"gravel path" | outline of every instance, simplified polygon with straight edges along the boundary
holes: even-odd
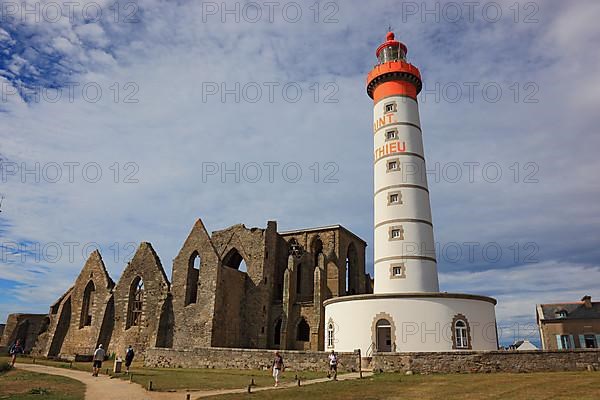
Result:
[[[33,372],[55,375],[59,375],[67,377],[83,382],[86,386],[85,398],[88,400],[185,400],[188,393],[195,399],[225,394],[240,393],[245,393],[247,389],[212,390],[208,391],[149,392],[140,386],[140,385],[116,378],[112,379],[104,374],[97,377],[92,377],[90,373],[81,371],[59,368],[36,364],[17,364],[17,368]],[[350,373],[338,375],[338,381],[359,379],[359,373]],[[319,378],[300,382],[302,386],[330,381],[328,378]],[[262,387],[258,388],[252,388],[252,392],[257,392],[267,390],[275,390],[278,388],[270,387]],[[294,382],[280,385],[279,388],[294,387],[298,385]],[[370,372],[363,372],[364,378],[373,374]]]

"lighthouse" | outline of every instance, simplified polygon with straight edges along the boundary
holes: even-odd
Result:
[[[376,50],[377,63],[367,76],[366,89],[373,102],[374,229],[374,290],[372,294],[341,296],[325,300],[326,350],[351,351],[359,348],[366,357],[376,353],[413,352],[437,352],[469,350],[496,350],[498,345],[495,311],[496,300],[488,296],[458,293],[440,292],[438,278],[429,193],[426,176],[422,131],[417,96],[423,87],[419,69],[407,61],[407,46],[396,40],[394,32],[389,32],[384,42]]]
[[[407,47],[396,39],[393,32],[388,32],[385,42],[376,49],[377,64],[369,73],[367,79],[367,94],[373,99],[374,187],[374,253],[375,293],[438,292],[439,290],[429,195],[426,177],[422,134],[417,97],[422,87],[421,75],[418,68],[406,61]]]

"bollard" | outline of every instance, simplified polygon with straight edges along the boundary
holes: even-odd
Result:
[[[301,381],[299,378],[297,381],[297,386],[300,387],[301,385]]]
[[[186,400],[190,400],[191,399],[191,395],[189,394],[190,393],[186,394]]]
[[[152,387],[153,383],[152,381],[149,381],[148,386],[148,391],[152,391]]]
[[[252,378],[251,383],[250,385],[253,386],[255,386],[255,383],[254,378]]]
[[[253,386],[249,385],[247,387],[247,393],[251,394],[249,393],[251,393],[251,389],[252,387]]]

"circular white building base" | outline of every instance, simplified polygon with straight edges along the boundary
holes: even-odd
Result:
[[[446,293],[403,293],[401,294],[376,294],[338,297],[325,301],[325,323],[326,331],[325,350],[346,351],[361,349],[363,356],[369,356],[375,352],[432,352],[470,350],[497,350],[498,346],[495,313],[496,300],[489,297],[474,295]]]

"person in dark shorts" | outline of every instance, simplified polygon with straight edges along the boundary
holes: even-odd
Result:
[[[338,360],[337,356],[334,351],[333,349],[328,357],[329,363],[329,369],[328,376],[329,378],[333,377],[333,380],[337,380],[337,372]]]
[[[104,349],[103,348],[102,344],[99,344],[97,349],[95,351],[93,357],[93,371],[92,376],[98,376],[98,374],[102,366],[102,362],[103,362],[106,354]]]
[[[281,373],[284,369],[284,364],[282,356],[277,352],[276,351],[275,356],[273,362],[273,376],[275,381],[275,385],[273,386],[277,387],[279,382],[279,378]]]
[[[21,344],[21,343],[20,339],[17,339],[15,343],[9,348],[9,354],[11,357],[11,367],[14,367],[14,365],[16,361],[17,355],[20,354],[24,353],[24,350]]]
[[[125,359],[126,373],[129,373],[129,370],[135,355],[134,351],[131,345],[129,345],[126,351]]]

